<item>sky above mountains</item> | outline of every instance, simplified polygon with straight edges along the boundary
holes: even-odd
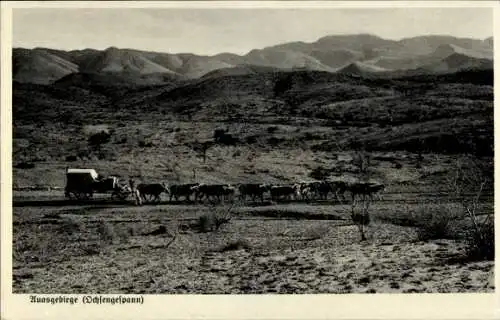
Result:
[[[388,39],[398,40],[403,38],[433,34],[447,35],[483,39],[493,35],[493,10],[489,8],[443,8],[329,9],[146,9],[57,9],[37,8],[21,9],[13,9],[13,46],[26,48],[43,47],[68,50],[89,48],[104,49],[111,46],[174,53],[188,52],[203,55],[211,55],[223,52],[245,54],[250,50],[292,41],[313,42],[326,35],[369,33]]]

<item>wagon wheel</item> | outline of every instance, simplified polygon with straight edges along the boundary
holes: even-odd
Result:
[[[111,200],[114,200],[116,196],[117,197],[120,198],[120,192],[117,190],[113,190],[113,192],[111,194]]]
[[[128,196],[129,194],[127,192],[123,192],[120,190],[115,190],[111,195],[111,199],[118,198],[120,200],[125,200]]]
[[[88,200],[92,197],[92,193],[80,192],[76,192],[74,193],[77,199],[80,200]]]
[[[82,200],[83,198],[83,194],[79,192],[74,191],[73,193],[74,197],[78,200]]]
[[[120,192],[119,194],[118,192],[118,196],[120,200],[124,200],[128,198],[127,197],[129,196],[129,194],[124,192]]]

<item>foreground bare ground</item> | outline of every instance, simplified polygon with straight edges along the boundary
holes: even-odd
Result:
[[[490,292],[494,290],[493,261],[467,262],[462,260],[465,244],[458,240],[442,240],[418,241],[415,228],[392,224],[388,218],[410,207],[381,201],[373,204],[372,210],[374,219],[369,228],[368,241],[361,243],[357,229],[350,220],[348,207],[340,205],[285,204],[262,207],[234,207],[231,221],[216,231],[200,232],[190,227],[201,216],[211,212],[223,212],[227,207],[211,208],[191,205],[125,206],[18,207],[14,207],[13,288],[16,293],[295,293],[333,293]]]

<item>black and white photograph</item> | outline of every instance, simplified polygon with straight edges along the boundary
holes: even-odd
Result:
[[[462,7],[333,7],[259,7],[202,7],[12,8],[12,281],[13,294],[132,294],[157,295],[222,294],[360,294],[495,293],[494,152],[494,6]]]

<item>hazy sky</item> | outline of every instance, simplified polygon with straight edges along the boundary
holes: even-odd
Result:
[[[493,10],[489,8],[399,8],[377,9],[199,9],[62,9],[32,8],[28,9],[13,9],[13,46],[26,48],[43,47],[62,49],[81,49],[85,48],[104,49],[110,46],[175,53],[186,52],[209,55],[224,52],[244,54],[253,49],[291,41],[299,41],[312,42],[323,36],[335,34],[371,33],[387,39],[398,39],[420,35],[440,34],[483,39],[493,35]]]

